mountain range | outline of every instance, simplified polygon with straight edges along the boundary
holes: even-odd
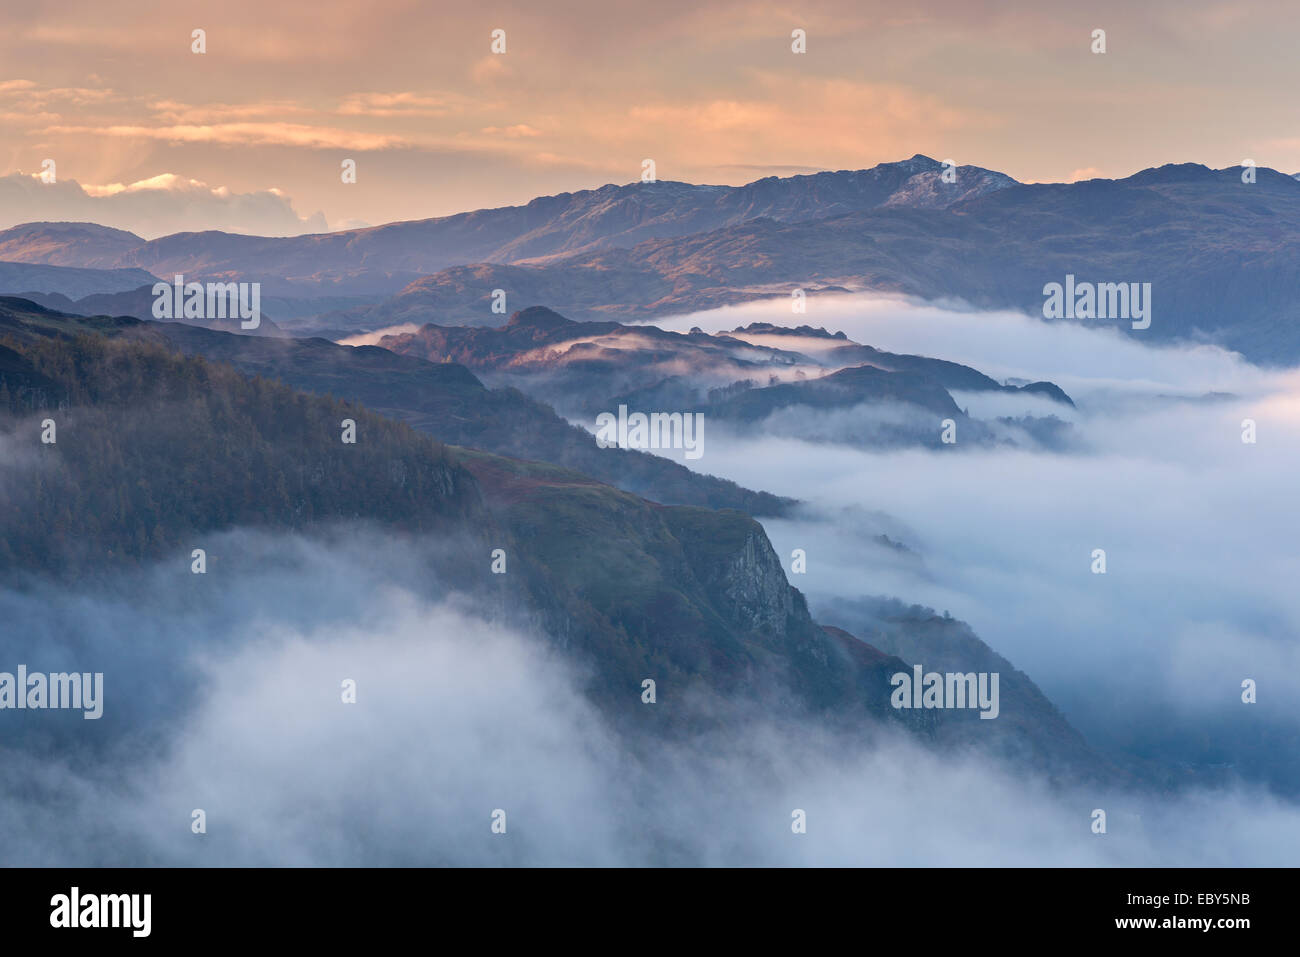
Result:
[[[935,207],[1015,184],[1008,176],[973,167],[955,168],[960,186],[952,190],[937,188],[944,166],[921,155],[899,163],[882,164],[870,170],[827,172],[786,178],[768,177],[741,187],[707,186],[668,181],[635,183],[538,198],[523,206],[473,211],[446,217],[329,233],[283,238],[244,236],[212,231],[175,234],[148,241],[125,231],[84,223],[31,223],[0,231],[0,260],[94,268],[136,267],[165,278],[178,272],[195,278],[263,281],[268,295],[367,294],[396,291],[405,283],[454,265],[478,262],[511,262],[587,252],[610,246],[631,246],[644,240],[685,236],[765,217],[784,222],[816,220],[885,205]]]
[[[807,326],[791,328],[759,323],[712,335],[697,329],[684,333],[607,321],[575,322],[543,306],[518,311],[501,327],[423,326],[414,332],[381,336],[377,344],[389,351],[437,362],[461,363],[494,386],[515,388],[554,407],[563,415],[589,421],[624,404],[630,409],[670,409],[703,413],[708,421],[740,428],[756,425],[783,409],[861,410],[873,406],[909,410],[911,421],[874,425],[861,436],[848,431],[843,438],[868,441],[873,445],[939,444],[940,422],[949,418],[962,423],[963,441],[972,445],[996,438],[994,432],[968,419],[949,391],[1023,393],[1045,398],[1065,409],[1074,405],[1064,391],[1049,381],[1007,386],[966,365],[925,356],[893,354],[851,341],[845,335]],[[1051,442],[1059,441],[1059,423],[1026,421],[1020,424],[1042,432]]]
[[[85,269],[139,269],[158,276],[263,282],[267,308],[285,328],[341,334],[402,324],[500,325],[518,309],[544,304],[572,318],[632,321],[776,297],[857,292],[887,293],[1044,315],[1044,286],[1070,276],[1096,283],[1150,283],[1152,324],[1140,332],[1119,321],[1118,329],[1154,340],[1210,341],[1262,362],[1288,362],[1300,356],[1300,180],[1262,167],[1245,183],[1239,170],[1181,164],[1149,169],[1124,179],[1026,185],[979,167],[952,168],[921,155],[865,170],[762,179],[741,187],[644,182],[539,198],[526,205],[348,231],[283,238],[242,236],[210,231],[151,239],[90,224],[34,222],[0,232],[0,261]],[[0,275],[0,292],[73,295],[78,279],[61,282],[52,274],[37,279],[44,288],[18,289]],[[101,300],[69,309],[86,315],[106,309]],[[139,304],[113,310],[141,316]]]
[[[870,169],[764,179],[739,187],[644,182],[539,198],[528,204],[338,233],[269,238],[204,231],[148,240],[93,224],[27,224],[0,232],[0,261],[80,269],[141,269],[155,276],[264,282],[265,306],[285,327],[339,334],[400,324],[499,325],[520,308],[546,305],[574,319],[638,320],[780,296],[868,291],[1044,314],[1044,286],[1075,275],[1080,281],[1152,283],[1152,325],[1140,332],[1119,321],[1122,332],[1164,341],[1215,342],[1265,364],[1300,359],[1300,180],[1262,167],[1248,183],[1237,168],[1215,170],[1194,164],[1166,165],[1122,178],[1032,186],[972,165],[952,169],[920,155]],[[47,300],[49,306],[91,315],[107,303],[75,304],[87,278],[51,274],[30,277],[37,289],[18,289],[0,273],[3,294],[61,294],[73,301]],[[143,317],[138,304],[113,310]],[[494,309],[502,292],[509,309]]]
[[[649,240],[630,248],[612,248],[534,263],[484,263],[449,268],[413,283],[383,302],[322,318],[339,328],[377,328],[411,322],[492,325],[502,321],[491,313],[493,290],[505,290],[512,304],[545,304],[574,318],[637,321],[772,298],[789,299],[792,293],[884,292],[930,300],[956,300],[981,309],[1012,309],[1043,316],[1046,285],[1074,276],[1082,281],[1151,284],[1151,327],[1133,331],[1129,322],[1106,322],[1127,334],[1153,340],[1213,341],[1259,362],[1288,362],[1300,356],[1300,181],[1262,168],[1255,183],[1242,184],[1238,170],[1215,171],[1189,164],[1148,170],[1123,180],[1095,180],[1071,184],[1011,186],[938,209],[885,206],[814,221],[783,222],[767,217],[681,238]]]
[[[634,449],[598,449],[588,432],[563,420],[549,407],[511,388],[490,390],[463,366],[400,356],[378,347],[346,347],[321,339],[259,337],[216,331],[177,322],[142,321],[131,317],[100,317],[82,320],[21,299],[0,297],[0,337],[10,332],[42,330],[64,335],[79,331],[136,340],[226,364],[247,375],[279,381],[311,393],[358,402],[449,443],[570,468],[663,503],[739,509],[753,515],[779,515],[794,503],[789,499],[742,488],[733,482],[694,472],[677,463]]]
[[[1065,280],[1151,284],[1151,327],[1119,330],[1154,341],[1215,342],[1264,364],[1300,359],[1300,181],[1263,168],[1247,183],[1237,170],[1173,164],[1119,180],[1023,185],[999,173],[918,157],[865,170],[763,179],[739,188],[652,181],[539,198],[524,206],[286,240],[196,231],[150,240],[93,224],[33,223],[0,232],[0,320],[0,404],[6,448],[23,448],[40,416],[60,420],[60,445],[16,455],[13,468],[34,467],[30,482],[6,482],[0,574],[16,584],[35,576],[93,577],[121,566],[174,559],[197,534],[246,526],[317,535],[343,523],[377,523],[396,535],[431,536],[470,555],[504,547],[518,577],[495,581],[476,562],[441,558],[432,572],[515,619],[536,627],[594,670],[590,693],[625,722],[638,678],[649,672],[727,703],[745,698],[855,726],[899,725],[945,748],[983,743],[1048,773],[1115,782],[1129,773],[1093,751],[1032,682],[963,624],[920,607],[870,597],[810,610],[757,520],[793,515],[800,503],[633,450],[598,448],[589,432],[569,422],[623,406],[704,412],[709,422],[779,435],[779,425],[827,418],[841,441],[870,446],[937,443],[939,420],[957,421],[964,441],[1066,443],[1072,398],[1050,381],[1010,385],[959,362],[884,351],[822,327],[753,323],[720,333],[670,332],[643,323],[658,317],[805,293],[814,316],[819,296],[882,293],[1042,315],[1044,285]],[[915,663],[1007,673],[1002,721],[988,735],[966,715],[899,714],[887,706],[887,676]],[[260,335],[151,319],[151,284],[181,273],[188,279],[263,282],[269,313]],[[966,393],[1018,394],[1043,414],[982,423],[962,409]],[[366,440],[350,460],[336,436],[341,419],[355,420]],[[1161,769],[1140,768],[1147,783],[1168,782]],[[906,419],[876,416],[904,407]]]

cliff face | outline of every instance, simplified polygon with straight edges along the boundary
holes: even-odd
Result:
[[[794,600],[797,593],[789,584],[780,561],[761,526],[747,515],[731,510],[709,511],[697,509],[676,508],[664,510],[663,518],[684,548],[692,571],[710,595],[724,620],[734,627],[766,637],[781,635],[793,624],[811,623],[811,619],[803,602]]]
[[[850,636],[828,634],[813,621],[803,596],[792,587],[760,523],[740,511],[657,505],[561,469],[460,450],[457,455],[477,478],[494,513],[508,531],[518,555],[518,578],[504,586],[535,608],[548,608],[546,621],[563,620],[566,647],[591,668],[591,693],[614,713],[643,727],[689,728],[700,712],[685,703],[707,701],[709,714],[744,701],[770,715],[817,715],[865,730],[881,721],[926,728],[931,716],[895,712],[889,705],[888,676],[904,667],[901,660],[884,655]],[[653,677],[661,700],[672,704],[651,714],[640,705],[640,682]]]
[[[791,696],[785,704],[800,712],[817,714],[820,721],[862,734],[881,724],[903,727],[931,737],[939,721],[934,712],[898,711],[890,705],[890,676],[909,667],[901,658],[885,653],[844,630],[823,628],[812,618],[804,595],[789,584],[783,565],[759,522],[739,512],[678,508],[665,510],[665,520],[689,557],[692,573],[703,583],[721,617],[739,636],[756,664],[750,686],[768,702],[780,702],[783,696]]]

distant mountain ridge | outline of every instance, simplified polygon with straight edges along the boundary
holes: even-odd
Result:
[[[124,291],[97,293],[74,298],[59,293],[17,292],[12,294],[55,311],[82,316],[128,316],[146,321],[153,321],[156,298],[153,292],[154,282]],[[261,336],[280,336],[286,334],[264,309],[259,314],[259,324],[252,330],[243,330],[239,317],[215,318],[188,317],[184,320],[187,324],[228,331],[238,330],[245,334]],[[44,267],[62,272],[73,271],[62,267]],[[0,290],[0,294],[10,294],[5,290]],[[140,270],[129,270],[134,273]]]
[[[413,332],[382,336],[377,344],[390,351],[439,363],[458,362],[495,385],[512,387],[550,404],[565,415],[588,419],[626,403],[631,408],[700,411],[707,419],[752,424],[785,407],[848,408],[899,402],[932,414],[928,425],[894,431],[891,441],[938,441],[939,422],[946,418],[967,421],[948,391],[1030,393],[1072,408],[1072,400],[1054,383],[1038,382],[1023,386],[1004,385],[968,365],[924,356],[889,353],[813,327],[784,328],[762,323],[710,335],[699,330],[681,333],[646,325],[573,321],[546,307],[531,307],[513,314],[503,327],[425,326]],[[970,439],[981,439],[982,429],[962,429]]]
[[[0,295],[20,295],[24,293],[55,294],[75,300],[93,295],[129,292],[157,281],[156,277],[140,268],[119,268],[107,269],[68,267],[39,264],[0,261]]]
[[[140,268],[157,275],[262,282],[270,313],[294,319],[285,329],[368,331],[402,323],[492,326],[506,321],[493,299],[505,291],[510,311],[545,304],[575,319],[637,321],[749,302],[803,289],[809,297],[837,291],[895,293],[927,300],[957,299],[980,309],[1011,309],[1042,315],[1044,286],[1072,275],[1089,282],[1151,284],[1153,324],[1138,334],[1151,341],[1214,342],[1264,364],[1300,361],[1300,180],[1261,166],[1248,184],[1237,167],[1219,170],[1192,163],[1170,164],[1121,179],[1026,185],[977,167],[956,167],[952,183],[943,164],[920,156],[866,170],[763,179],[742,187],[700,186],[671,182],[637,183],[540,198],[520,206],[343,232],[286,238],[239,236],[216,232],[178,234],[147,242],[126,232],[85,224],[29,224],[0,232],[0,260],[84,268]]]
[[[826,172],[782,178],[768,177],[740,187],[697,185],[671,181],[641,182],[541,197],[522,206],[485,209],[432,219],[393,223],[364,229],[282,238],[247,236],[211,231],[174,234],[149,241],[128,232],[88,224],[30,223],[0,231],[0,260],[95,268],[138,267],[164,277],[177,272],[197,278],[262,279],[271,295],[295,295],[394,292],[410,281],[454,265],[481,262],[509,263],[698,233],[762,217],[784,222],[804,222],[887,205],[935,208],[1016,184],[1009,176],[976,167],[956,167],[957,185],[939,189],[944,164],[919,154],[910,159],[865,170]]]
[[[506,290],[513,309],[544,304],[575,319],[638,321],[705,310],[827,288],[900,294],[928,300],[953,299],[984,309],[1015,309],[1042,316],[1045,285],[1071,275],[1090,282],[1151,283],[1151,328],[1135,333],[1127,321],[1105,323],[1147,340],[1215,342],[1259,362],[1300,361],[1300,181],[1261,167],[1255,183],[1242,183],[1238,168],[1216,171],[1192,163],[1147,170],[1126,179],[1007,187],[940,209],[884,206],[816,221],[783,222],[764,217],[707,232],[533,263],[461,265],[419,280],[380,304],[323,318],[340,328],[377,328],[412,321],[478,325],[501,324],[490,308],[494,289]]]

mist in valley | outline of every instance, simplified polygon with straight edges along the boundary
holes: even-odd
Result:
[[[781,410],[779,428],[739,436],[708,422],[698,469],[804,501],[800,512],[763,523],[783,559],[804,548],[808,571],[789,575],[820,619],[870,639],[871,598],[888,595],[953,614],[1035,681],[1097,748],[1141,771],[1143,760],[1190,770],[1187,787],[1060,784],[1030,766],[959,749],[936,750],[903,730],[834,731],[816,721],[776,721],[761,712],[665,740],[611,722],[588,694],[592,677],[552,634],[439,580],[457,545],[347,524],[312,537],[241,530],[205,537],[209,572],[193,576],[186,557],[72,584],[33,578],[0,589],[0,653],[6,670],[104,672],[104,717],[86,722],[78,711],[13,711],[0,762],[0,819],[7,863],[51,865],[1284,865],[1300,853],[1300,809],[1296,804],[1297,671],[1294,518],[1284,507],[1300,412],[1294,373],[1256,368],[1212,346],[1152,349],[1108,330],[1046,325],[1010,314],[984,317],[891,301],[841,301],[798,318],[880,347],[962,361],[1003,378],[1055,380],[1076,400],[1074,411],[1025,393],[958,393],[958,403],[976,417],[1058,414],[1070,422],[1070,446],[1052,451],[1030,443],[874,451],[838,428],[856,412]],[[682,324],[721,328],[776,315],[757,306],[752,314],[683,316]],[[12,456],[2,479],[21,483],[38,459]],[[687,707],[665,683],[651,709]],[[1258,682],[1259,704],[1241,704],[1242,679]],[[1095,548],[1106,549],[1107,574],[1091,573]],[[1242,443],[1242,419],[1255,420],[1258,442]],[[859,415],[915,415],[914,410],[869,408]],[[1097,809],[1107,812],[1106,833],[1092,831]],[[191,830],[195,809],[204,811],[205,832]],[[504,811],[505,833],[492,832],[495,811]],[[987,318],[987,336],[963,333]]]
[[[585,697],[586,676],[546,635],[513,625],[427,577],[433,541],[397,545],[362,527],[343,527],[336,535],[308,538],[233,531],[206,542],[220,560],[206,576],[192,576],[184,563],[152,566],[77,592],[34,586],[0,592],[4,659],[38,669],[78,668],[104,671],[104,716],[87,722],[76,712],[24,712],[22,730],[4,743],[0,814],[9,865],[956,865],[1283,864],[1300,849],[1300,812],[1250,785],[1170,797],[1050,786],[1029,771],[968,755],[935,753],[903,732],[835,735],[814,722],[776,725],[756,713],[743,726],[635,748]],[[1107,834],[1091,833],[1093,810],[1107,810]],[[661,686],[655,708],[676,708],[672,687]],[[206,832],[191,831],[195,808],[205,813]],[[356,703],[344,703],[341,687],[354,680]],[[505,834],[491,831],[496,811],[505,811]],[[804,813],[807,833],[792,832],[795,811]]]
[[[806,502],[798,517],[763,521],[780,555],[806,550],[808,571],[790,580],[808,595],[814,614],[839,624],[847,603],[868,595],[898,596],[968,621],[980,637],[1030,675],[1095,746],[1264,782],[1293,798],[1300,793],[1300,594],[1295,591],[1300,514],[1287,506],[1300,459],[1300,372],[1259,368],[1209,343],[1154,347],[1104,324],[1050,324],[1015,313],[984,314],[879,298],[839,297],[812,301],[807,314],[792,317],[770,305],[682,316],[668,325],[723,330],[756,321],[820,326],[890,351],[919,353],[966,363],[1005,381],[1052,380],[1069,392],[1077,409],[1014,393],[953,393],[959,405],[976,418],[1054,414],[1069,423],[1067,447],[956,444],[938,449],[874,450],[857,439],[862,421],[904,412],[875,405],[823,414],[795,407],[780,410],[779,435],[737,435],[709,421],[703,455],[690,466]],[[1241,703],[1244,679],[1258,682],[1258,704]],[[1105,550],[1106,574],[1093,574],[1095,549]],[[903,554],[875,540],[882,533],[911,551]]]

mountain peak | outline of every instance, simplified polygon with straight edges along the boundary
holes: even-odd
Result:
[[[780,326],[767,322],[754,321],[747,326],[741,326],[731,330],[731,333],[745,333],[757,335],[782,335],[794,337],[808,337],[841,340],[847,341],[847,335],[842,331],[831,333],[823,327],[813,327],[806,325],[801,325],[797,327]]]
[[[1168,164],[1143,170],[1127,178],[1127,182],[1135,184],[1156,183],[1170,183],[1208,181],[1218,178],[1218,174],[1205,165],[1194,163],[1179,163],[1177,164]]]
[[[515,312],[506,323],[506,327],[529,327],[541,330],[548,330],[576,324],[575,322],[546,307],[540,306],[533,306]]]

